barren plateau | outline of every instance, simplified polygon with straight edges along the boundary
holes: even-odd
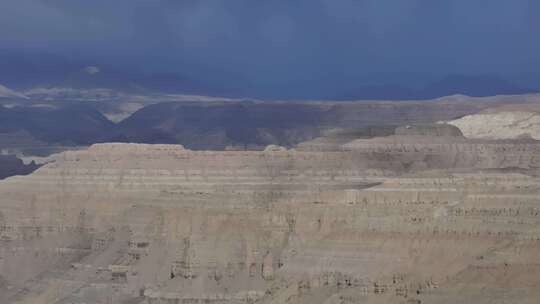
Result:
[[[539,303],[540,269],[537,259],[540,252],[540,143],[531,139],[494,140],[464,138],[458,128],[447,125],[402,126],[390,136],[350,140],[332,133],[289,149],[270,145],[263,151],[193,151],[178,145],[160,145],[113,143],[97,144],[79,151],[66,151],[28,176],[14,176],[0,182],[0,303],[168,303]]]

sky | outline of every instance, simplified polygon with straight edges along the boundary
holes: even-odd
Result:
[[[47,53],[88,66],[111,66],[136,70],[142,73],[172,73],[200,82],[231,88],[241,88],[254,94],[282,91],[300,95],[310,92],[321,94],[351,90],[358,86],[394,83],[407,86],[420,86],[451,74],[478,75],[495,75],[525,86],[540,88],[540,0],[253,0],[2,0],[0,6],[0,48],[37,56]]]

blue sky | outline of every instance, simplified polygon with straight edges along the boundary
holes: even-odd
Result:
[[[0,49],[20,50],[34,54],[47,53],[85,64],[135,68],[150,73],[175,73],[191,79],[232,87],[247,87],[254,92],[289,90],[293,92],[317,92],[346,91],[361,85],[395,83],[410,86],[419,86],[450,74],[495,75],[528,86],[540,87],[540,1],[533,0],[255,0],[4,0],[0,5]]]

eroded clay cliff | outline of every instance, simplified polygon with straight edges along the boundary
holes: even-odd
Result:
[[[81,151],[65,153],[29,176],[10,178],[0,183],[0,303],[487,303],[537,303],[540,296],[540,269],[537,262],[540,245],[539,179],[534,173],[538,164],[538,144],[472,143],[462,139],[448,144],[442,139],[420,137],[408,145],[395,136],[383,139],[354,141],[335,151],[293,150],[272,147],[263,151],[195,152],[173,145],[98,144]],[[455,158],[444,162],[447,154]]]

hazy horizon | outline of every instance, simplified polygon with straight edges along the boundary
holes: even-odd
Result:
[[[142,0],[96,1],[71,0],[67,1],[21,0],[3,3],[0,12],[0,83],[22,81],[20,75],[28,75],[27,83],[39,83],[42,79],[67,78],[80,68],[97,67],[96,73],[108,74],[109,79],[121,79],[126,74],[132,77],[146,78],[143,82],[169,82],[181,89],[230,93],[234,95],[300,97],[330,97],[351,94],[365,86],[389,86],[419,89],[450,75],[485,76],[510,82],[518,88],[540,89],[540,17],[540,2],[531,0],[456,1],[436,2],[423,0],[405,1],[342,1],[338,0],[296,1],[146,1]]]

